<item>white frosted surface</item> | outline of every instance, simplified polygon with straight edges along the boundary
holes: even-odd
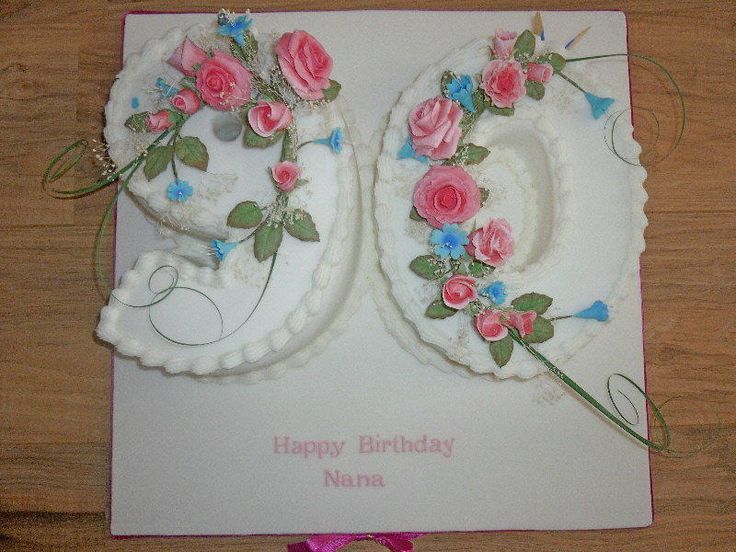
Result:
[[[366,297],[346,330],[304,368],[256,385],[209,384],[139,368],[134,361],[115,358],[114,379],[111,531],[115,534],[239,534],[268,533],[598,528],[640,526],[651,523],[648,452],[607,424],[589,408],[544,376],[527,382],[464,378],[423,365],[400,347],[386,331],[370,297]],[[256,14],[256,24],[261,32],[305,28],[320,38],[335,59],[335,76],[343,85],[343,97],[360,123],[363,138],[368,140],[404,88],[429,64],[472,39],[492,34],[497,27],[519,30],[528,26],[532,14],[520,12],[344,12]],[[638,280],[603,332],[562,368],[603,401],[606,375],[618,371],[643,381],[640,297]],[[624,16],[615,12],[560,12],[543,14],[547,36],[567,40],[588,24],[593,27],[575,53],[581,55],[624,50],[626,45]],[[118,205],[117,268],[118,275],[143,251],[165,246],[136,206],[126,198]],[[359,454],[359,435],[454,438],[452,455],[409,453]],[[130,15],[126,20],[125,53],[136,52],[145,41],[175,26],[187,27],[212,15]],[[274,454],[274,435],[301,440],[346,441],[338,458]],[[326,488],[324,470],[383,475],[384,487]]]

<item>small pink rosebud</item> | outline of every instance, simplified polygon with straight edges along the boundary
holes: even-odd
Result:
[[[517,33],[500,29],[497,29],[493,41],[493,51],[497,58],[504,59],[509,59],[517,38]]]
[[[292,123],[292,114],[288,106],[281,102],[271,102],[261,101],[249,110],[247,117],[249,124],[255,133],[263,137],[269,137],[279,131],[286,129]]]
[[[208,58],[207,53],[188,38],[185,39],[182,44],[178,47],[167,61],[171,66],[188,76],[194,76],[196,71],[195,67],[202,64]]]
[[[149,131],[153,133],[160,133],[172,126],[173,122],[171,120],[169,111],[165,110],[161,110],[155,113],[149,113],[146,119],[146,124]]]
[[[290,161],[282,161],[275,164],[271,169],[271,173],[276,186],[280,190],[287,193],[292,191],[295,187],[301,172],[299,166]]]
[[[188,88],[184,88],[174,96],[171,101],[173,107],[174,107],[186,115],[191,115],[199,110],[201,106],[201,101],[195,92]]]
[[[554,71],[553,67],[547,63],[539,63],[529,62],[527,66],[527,80],[543,83],[548,83],[552,78]]]
[[[510,325],[517,329],[522,338],[533,332],[533,324],[537,317],[537,313],[534,311],[519,312],[513,311],[509,313],[509,321]]]
[[[475,321],[476,329],[483,338],[488,341],[498,341],[505,338],[508,334],[508,329],[503,323],[502,316],[504,312],[490,308],[483,311],[476,316]]]
[[[443,302],[449,307],[460,310],[466,308],[471,301],[477,299],[476,282],[475,278],[463,275],[454,275],[443,284],[442,295]]]

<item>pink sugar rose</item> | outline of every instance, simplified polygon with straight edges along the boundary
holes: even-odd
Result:
[[[473,178],[461,167],[453,166],[435,165],[430,168],[421,179],[417,182],[413,196],[413,201],[419,215],[427,220],[433,227],[440,228],[446,223],[461,223],[473,217],[481,207],[481,194]]]
[[[172,126],[173,123],[170,119],[170,113],[166,110],[161,110],[155,113],[149,113],[146,119],[146,125],[149,131],[153,133],[160,133]]]
[[[234,110],[246,104],[251,99],[251,86],[252,74],[234,57],[221,51],[215,51],[214,56],[202,62],[196,74],[196,85],[204,101],[212,107],[219,110]]]
[[[477,298],[477,293],[475,285],[476,280],[470,276],[456,275],[448,279],[443,286],[442,293],[442,299],[446,306],[459,310],[465,308],[469,303]]]
[[[292,33],[285,33],[279,40],[274,48],[280,68],[286,80],[298,95],[305,100],[318,100],[324,97],[323,90],[330,86],[329,78],[333,67],[333,61],[319,41],[309,33],[298,29]]]
[[[169,64],[187,76],[194,76],[196,71],[196,66],[201,64],[208,59],[207,53],[188,38],[186,38],[183,42],[174,52],[168,60]]]
[[[498,341],[504,338],[508,335],[508,328],[502,324],[502,320],[503,312],[495,309],[487,309],[476,315],[475,321],[476,329],[483,338],[488,341]]]
[[[290,161],[282,161],[275,164],[271,169],[271,173],[276,186],[280,190],[287,193],[292,191],[295,187],[301,172],[299,167],[294,163]]]
[[[470,233],[468,237],[469,242],[466,246],[466,250],[470,256],[482,262],[495,267],[500,266],[513,254],[514,248],[514,242],[511,231],[511,227],[507,220],[503,219],[490,219],[486,225],[477,229]]]
[[[493,42],[493,50],[496,57],[502,59],[508,59],[510,56],[517,38],[517,33],[500,29],[497,29]]]
[[[263,137],[269,137],[277,132],[287,128],[292,123],[292,114],[287,105],[280,102],[272,102],[260,101],[257,105],[250,109],[247,116],[249,124],[255,133]]]
[[[537,317],[537,313],[534,311],[519,312],[513,311],[509,313],[509,322],[511,326],[517,329],[522,338],[533,332],[533,324]]]
[[[520,63],[514,60],[508,60],[496,59],[489,62],[483,71],[480,85],[493,102],[496,107],[503,108],[509,108],[526,94],[526,90],[525,85],[526,77]]]
[[[454,155],[462,132],[459,125],[463,112],[457,103],[447,98],[436,97],[427,100],[416,106],[409,116],[409,133],[415,150],[418,155],[424,155],[436,160],[447,159]]]
[[[539,63],[529,62],[527,66],[527,79],[531,81],[546,83],[550,81],[553,75],[554,71],[553,67],[547,63]]]
[[[184,88],[174,96],[171,101],[173,107],[185,114],[190,115],[198,111],[201,106],[201,101],[195,92],[188,88]]]

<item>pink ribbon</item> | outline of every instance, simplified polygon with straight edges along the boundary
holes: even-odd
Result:
[[[334,552],[355,541],[366,540],[372,540],[384,546],[392,552],[413,552],[413,545],[411,540],[419,537],[423,535],[422,533],[381,533],[377,534],[337,534],[315,535],[305,541],[288,545],[288,552]]]

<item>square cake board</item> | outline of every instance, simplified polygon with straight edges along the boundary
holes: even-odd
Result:
[[[114,355],[111,488],[111,534],[116,535],[223,535],[406,531],[429,532],[524,529],[586,529],[647,526],[653,521],[648,451],[618,430],[546,375],[527,381],[469,378],[425,366],[401,348],[386,331],[371,296],[366,296],[344,332],[305,366],[280,378],[252,385],[203,383],[186,376],[170,377],[157,370],[141,369],[136,361]],[[358,134],[369,141],[401,92],[426,66],[473,39],[492,35],[497,27],[521,31],[531,25],[532,12],[449,12],[355,11],[255,14],[255,25],[261,34],[304,28],[324,42],[336,61],[334,75],[343,84],[342,95],[359,124]],[[643,384],[641,297],[638,278],[604,331],[561,368],[604,403],[606,375],[620,372]],[[546,33],[562,41],[591,25],[590,39],[577,46],[575,55],[627,51],[627,31],[624,13],[610,12],[542,12]],[[115,265],[117,277],[133,265],[139,253],[169,245],[128,196],[122,196],[117,212]],[[170,29],[212,20],[215,14],[128,14],[125,21],[124,56],[140,50],[147,39],[163,36]],[[442,439],[452,442],[452,453],[360,453],[360,438]],[[277,454],[279,439],[344,443],[338,456]],[[335,487],[326,478],[335,473],[380,475],[384,486]],[[629,88],[626,62],[611,68],[622,87]]]

